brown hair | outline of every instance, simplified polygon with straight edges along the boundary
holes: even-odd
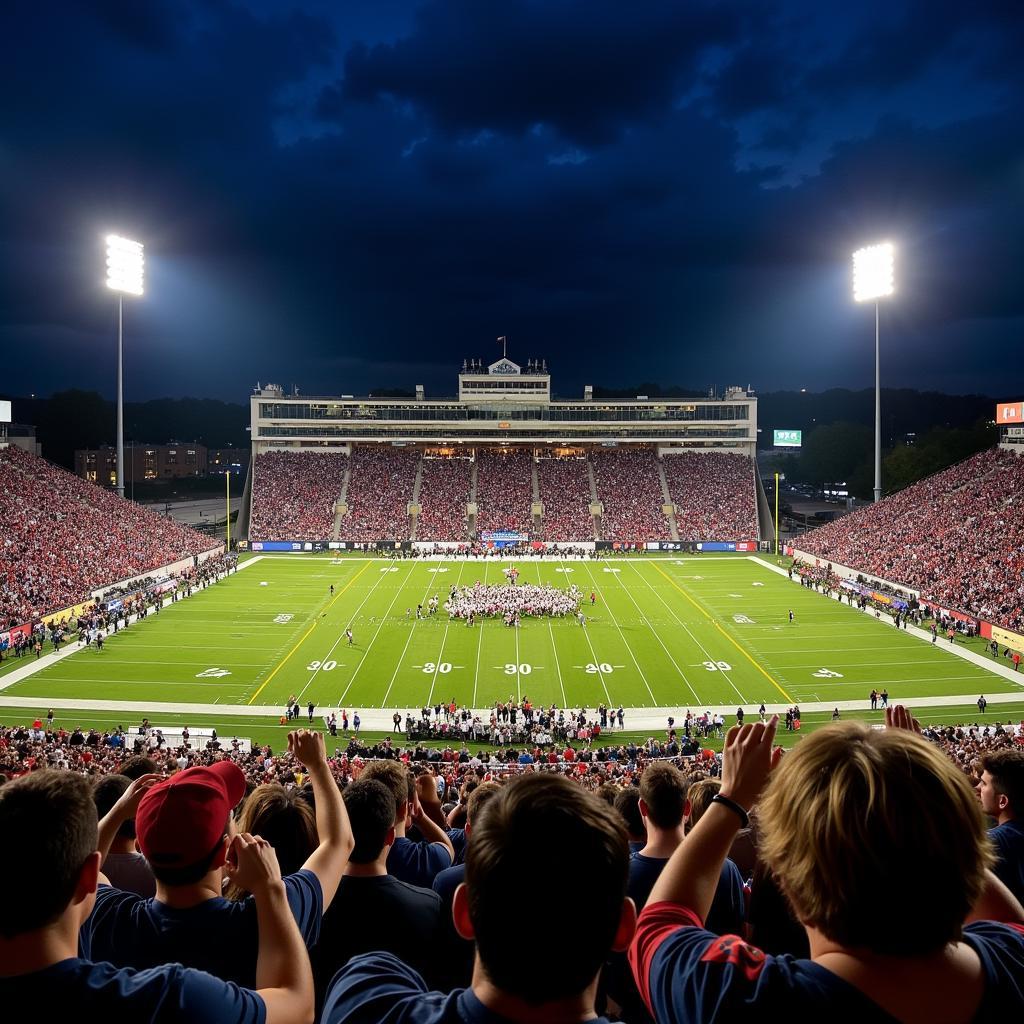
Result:
[[[667,762],[656,762],[647,766],[641,776],[639,789],[640,797],[646,805],[650,821],[657,827],[667,829],[676,827],[682,822],[689,785],[687,778],[678,768]]]
[[[282,876],[293,874],[300,869],[319,843],[313,809],[298,789],[289,789],[277,784],[263,784],[254,789],[243,804],[236,823],[239,832],[246,832],[262,837],[275,849]],[[224,895],[233,900],[244,899],[248,893],[231,884]]]
[[[624,904],[629,855],[625,830],[619,816],[604,802],[558,774],[540,773],[518,778],[490,799],[479,821],[474,821],[466,858],[469,912],[474,928],[480,962],[492,984],[534,1006],[580,993],[591,983],[611,949]],[[559,946],[556,965],[546,944],[524,943],[521,931],[508,925],[509,894],[542,889],[580,894],[574,905],[572,938]]]
[[[721,781],[717,779],[702,779],[689,786],[687,793],[687,800],[690,806],[688,825],[690,829],[698,822],[711,804],[713,798],[721,788]]]
[[[909,956],[931,953],[960,938],[963,920],[983,890],[985,870],[993,863],[980,806],[967,779],[945,755],[918,735],[902,730],[875,730],[860,721],[827,725],[799,743],[773,774],[760,808],[761,854],[801,921],[846,947],[864,947],[882,955]],[[916,898],[871,898],[889,878],[905,885],[912,880]]]
[[[466,818],[471,827],[475,827],[484,807],[500,793],[503,787],[495,782],[488,782],[477,785],[470,794],[466,808]]]
[[[1015,816],[1024,817],[1024,750],[1009,748],[989,752],[983,755],[981,760],[982,770],[988,772],[991,777],[994,790],[1007,797],[1010,808]]]
[[[51,924],[61,916],[72,900],[84,865],[97,848],[98,820],[90,782],[85,777],[69,772],[42,770],[0,786],[0,866],[0,934],[9,939]]]
[[[394,797],[396,806],[396,821],[400,807],[410,801],[414,785],[411,774],[406,766],[395,761],[380,760],[372,762],[365,766],[359,777],[361,779],[374,779],[384,784],[391,792]]]

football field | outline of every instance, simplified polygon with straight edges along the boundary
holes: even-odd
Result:
[[[889,690],[893,701],[1017,692],[1017,683],[951,654],[945,641],[934,645],[791,581],[760,559],[728,556],[628,557],[589,561],[433,561],[262,555],[247,559],[236,574],[107,639],[104,650],[82,649],[5,688],[3,695],[33,704],[59,699],[188,704],[195,713],[236,705],[264,713],[282,708],[290,695],[319,707],[412,709],[452,700],[478,710],[509,698],[562,707],[691,708],[803,704],[865,699],[872,688]],[[520,628],[507,627],[500,619],[480,619],[471,627],[440,610],[427,616],[427,601],[436,594],[442,607],[452,585],[498,584],[511,563],[519,567],[519,582],[580,588],[587,623],[582,627],[572,618],[523,618]],[[424,619],[416,619],[416,605],[424,605]]]

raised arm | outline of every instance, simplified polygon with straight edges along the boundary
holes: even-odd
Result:
[[[338,786],[327,762],[323,734],[308,730],[298,730],[288,734],[289,751],[305,766],[312,783],[319,845],[303,865],[303,869],[312,871],[319,879],[323,895],[323,907],[326,911],[334,897],[354,844],[354,840],[347,812]]]
[[[101,867],[106,861],[111,846],[121,825],[126,821],[134,817],[142,797],[146,791],[162,780],[160,774],[145,774],[134,780],[104,817],[99,821],[97,847],[101,855]],[[109,884],[108,880],[101,874],[100,881],[105,884]]]
[[[454,848],[443,824],[444,820],[436,787],[436,778],[431,774],[423,774],[416,778],[415,783],[416,792],[411,810],[412,820],[428,843],[442,845],[447,849],[451,862],[454,863],[455,857]]]
[[[664,901],[681,904],[705,920],[712,904],[724,861],[739,829],[745,825],[746,814],[756,801],[772,767],[782,752],[772,750],[779,716],[774,716],[767,724],[761,722],[731,728],[726,737],[723,759],[723,783],[718,795],[698,822],[672,855],[654,886],[648,899],[648,906]]]
[[[256,989],[266,1005],[266,1024],[311,1024],[314,1013],[314,993],[312,972],[306,946],[290,908],[275,852],[268,842],[259,837],[244,833],[235,836],[229,848],[225,869],[229,880],[242,889],[252,893],[256,904],[258,928],[258,955],[256,973]]]

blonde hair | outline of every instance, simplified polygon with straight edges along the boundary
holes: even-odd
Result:
[[[826,725],[796,746],[773,774],[759,808],[762,833],[760,852],[801,921],[846,947],[865,947],[879,954],[907,956],[933,952],[960,938],[962,923],[984,887],[984,872],[994,861],[978,801],[967,779],[940,751],[918,735],[902,730],[875,730],[860,721]]]

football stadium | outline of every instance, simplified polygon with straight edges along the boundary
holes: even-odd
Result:
[[[1011,1024],[1024,1016],[1024,384],[1021,356],[1023,18],[1011,5],[663,3],[253,0],[112,4],[14,5],[5,20],[0,417],[0,1021],[121,1020],[151,1024],[738,1024],[769,1021],[881,1024]]]

